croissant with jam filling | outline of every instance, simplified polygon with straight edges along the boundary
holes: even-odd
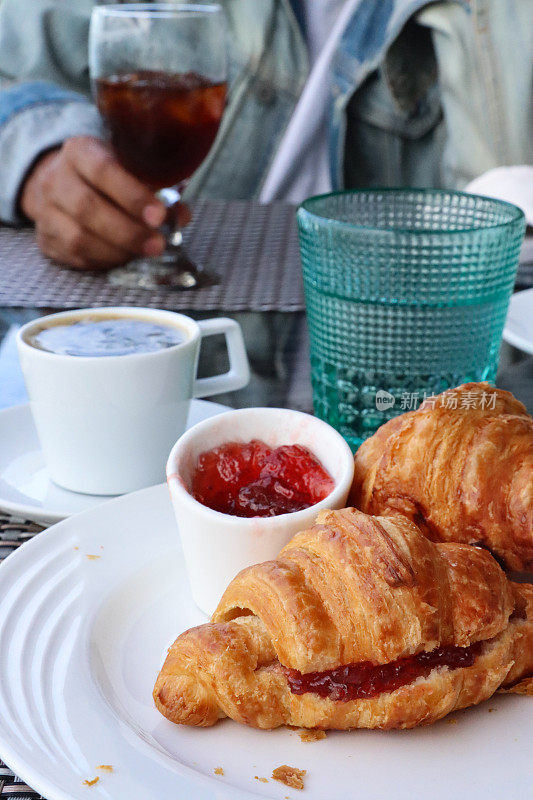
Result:
[[[533,672],[533,586],[512,584],[488,552],[464,544],[433,544],[408,519],[371,517],[352,509],[321,512],[314,527],[296,535],[280,553],[278,559],[244,569],[228,586],[210,623],[184,632],[171,647],[152,693],[157,707],[171,722],[208,727],[224,716],[260,728],[274,728],[284,724],[312,728],[408,728],[433,722],[455,710],[481,702],[502,686],[518,683]]]
[[[435,541],[450,541],[481,544],[489,549],[511,570],[533,570],[533,421],[522,404],[508,392],[497,389],[485,383],[464,385],[427,400],[418,410],[393,418],[362,444],[355,456],[355,475],[349,503],[369,514],[391,515],[401,513],[413,520],[428,537]]]

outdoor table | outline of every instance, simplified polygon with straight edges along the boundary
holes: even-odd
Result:
[[[182,311],[196,319],[218,316],[232,316],[242,326],[251,366],[251,383],[240,391],[214,397],[216,401],[233,407],[254,406],[288,407],[311,412],[312,406],[307,333],[294,218],[294,208],[283,204],[261,207],[254,203],[218,202],[197,203],[194,221],[187,233],[186,240],[192,255],[222,277],[219,285],[187,293],[120,290],[107,284],[105,275],[79,273],[49,264],[38,252],[32,232],[0,228],[0,410],[28,401],[16,353],[15,335],[21,325],[44,314],[59,310],[94,305],[142,305]],[[497,385],[511,391],[533,412],[533,359],[504,344]],[[3,513],[0,507],[0,560],[43,529],[38,525]],[[198,375],[227,370],[224,349],[217,337],[210,337],[203,343]],[[35,798],[41,797],[21,782],[0,760],[0,797]]]

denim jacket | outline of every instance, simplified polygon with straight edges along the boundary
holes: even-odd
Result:
[[[533,163],[533,4],[530,0],[450,0],[443,3],[419,0],[363,0],[346,28],[333,69],[333,94],[330,117],[330,158],[333,186],[426,186],[461,189],[475,177],[496,166]]]
[[[332,69],[329,140],[333,187],[386,185],[443,186],[459,188],[480,173],[498,164],[533,163],[531,92],[533,65],[533,2],[527,0],[360,0],[343,36]],[[18,223],[17,200],[24,177],[38,155],[74,135],[102,135],[100,121],[91,100],[87,60],[88,26],[93,0],[0,0],[0,220]],[[257,196],[306,79],[308,66],[305,44],[288,0],[222,0],[229,21],[230,94],[221,129],[211,152],[191,181],[191,192],[215,197],[242,198]]]

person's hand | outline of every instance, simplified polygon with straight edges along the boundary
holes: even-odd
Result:
[[[63,264],[78,268],[107,268],[124,263],[134,257],[160,255],[164,248],[164,238],[157,229],[164,221],[166,214],[165,206],[148,188],[122,168],[104,142],[93,137],[75,137],[66,141],[61,148],[47,153],[37,162],[26,180],[21,193],[20,206],[23,213],[35,223],[38,245],[44,254]],[[190,218],[187,206],[180,205],[179,210],[181,224],[186,224]]]

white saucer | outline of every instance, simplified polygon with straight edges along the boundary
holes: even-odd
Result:
[[[529,289],[512,294],[508,313],[503,334],[503,339],[510,344],[528,354],[533,354],[533,289]]]
[[[63,489],[51,482],[47,474],[43,456],[31,413],[29,403],[0,411],[0,509],[46,525],[60,521],[72,515],[99,505],[109,500],[109,496],[100,496],[79,494]],[[198,422],[228,410],[227,406],[203,400],[192,400],[187,426],[188,429]]]
[[[161,485],[115,499],[46,530],[18,549],[0,567],[0,757],[29,785],[50,800],[258,800],[262,798],[300,800],[444,800],[467,797],[471,800],[532,800],[533,770],[531,747],[533,732],[532,697],[498,696],[433,725],[409,731],[377,731],[329,732],[325,740],[304,744],[295,730],[260,731],[226,720],[206,729],[174,725],[156,712],[150,692],[170,642],[183,630],[206,620],[192,602],[176,524],[166,486]],[[297,792],[271,779],[272,769],[283,764],[307,770],[304,792]],[[97,768],[102,764],[114,767],[112,772]],[[99,779],[91,788],[83,782]]]

